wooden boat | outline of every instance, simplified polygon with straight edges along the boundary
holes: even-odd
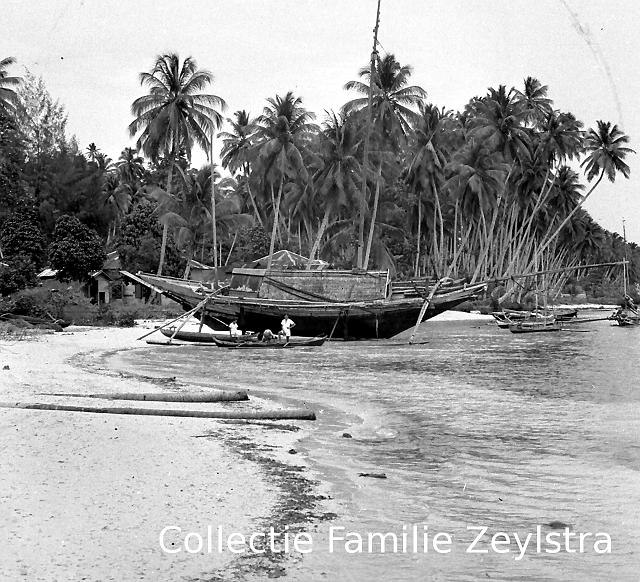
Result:
[[[535,311],[513,310],[505,309],[499,312],[491,312],[499,328],[507,329],[511,324],[523,321],[527,321],[536,318],[546,317],[551,315],[555,317],[557,321],[568,321],[577,317],[578,310],[574,308],[564,308],[560,309],[554,309],[550,314],[543,311]]]
[[[617,323],[618,326],[625,327],[640,325],[640,314],[632,309],[619,309],[607,319],[609,319]]]
[[[177,340],[188,342],[209,343],[214,343],[214,339],[217,338],[222,340],[226,339],[230,339],[230,335],[228,331],[210,332],[200,332],[180,330],[176,332],[176,327],[170,327],[158,330],[165,336]],[[257,334],[245,334],[242,338],[246,340],[252,337],[257,337]]]
[[[516,322],[509,324],[509,331],[512,333],[531,333],[550,332],[561,331],[563,328],[561,322],[557,321],[554,316],[548,316],[546,317],[540,317]]]
[[[425,296],[414,291],[407,293],[406,289],[391,282],[387,271],[345,271],[290,269],[275,270],[235,268],[228,287],[214,291],[199,282],[144,273],[130,276],[135,280],[181,304],[186,311],[191,310],[205,300],[203,319],[205,324],[215,330],[237,318],[240,329],[280,329],[280,321],[286,313],[296,323],[296,334],[314,337],[324,335],[334,338],[357,339],[390,338],[414,326],[425,302]],[[485,289],[485,284],[467,285],[454,281],[440,285],[420,321],[425,321],[472,298]]]
[[[237,340],[224,340],[213,337],[214,343],[219,347],[235,349],[242,349],[246,348],[257,349],[276,349],[321,346],[326,341],[326,337],[322,336],[311,339],[292,338],[287,342],[281,340],[275,339],[269,342],[260,341],[253,339],[247,341],[240,338]]]

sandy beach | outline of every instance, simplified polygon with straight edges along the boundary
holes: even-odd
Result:
[[[128,416],[2,408],[0,412],[0,430],[3,436],[0,452],[0,518],[3,524],[0,536],[0,578],[4,580],[72,581],[79,580],[214,580],[226,569],[239,567],[230,551],[167,554],[160,549],[159,534],[168,525],[182,528],[181,536],[167,536],[167,545],[180,542],[188,531],[205,536],[208,526],[221,526],[227,532],[248,533],[273,521],[276,510],[283,507],[287,479],[295,478],[277,457],[285,458],[298,436],[290,425],[286,431],[263,423],[234,425],[205,419]],[[0,341],[0,401],[66,403],[99,406],[105,401],[47,396],[43,392],[89,393],[94,392],[153,392],[184,389],[182,378],[164,385],[162,381],[110,372],[101,366],[100,354],[117,349],[138,348],[145,343],[135,341],[146,329],[138,325],[133,328],[68,328],[67,332],[40,336],[29,341]],[[170,408],[256,407],[253,403],[171,404]],[[274,568],[271,563],[253,561],[247,570]],[[270,447],[267,455],[259,445],[267,434]],[[144,402],[144,408],[168,406]],[[108,406],[132,405],[109,400]]]

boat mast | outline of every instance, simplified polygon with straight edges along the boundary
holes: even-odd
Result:
[[[377,56],[377,38],[379,26],[381,0],[377,1],[377,9],[376,20],[374,31],[373,44],[370,61],[370,74],[367,113],[367,119],[365,131],[362,171],[362,179],[357,248],[357,267],[361,269],[364,268],[364,242],[365,216],[367,207],[366,198],[368,162],[370,142],[370,130],[372,119],[373,88],[375,80],[375,72]]]
[[[214,259],[213,266],[218,268],[217,242],[216,216],[214,168],[214,150],[213,152],[214,144],[214,133],[215,125],[212,118],[211,127],[210,160],[211,168],[211,204],[212,226],[213,248],[213,257]],[[216,279],[217,281],[217,274]]]
[[[626,300],[627,292],[627,247],[626,236],[625,221],[623,218],[622,222],[623,228],[624,254],[623,273],[623,277],[624,295]]]

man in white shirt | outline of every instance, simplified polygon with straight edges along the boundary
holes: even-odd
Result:
[[[239,329],[238,326],[237,320],[234,319],[229,325],[229,329],[231,337],[235,339],[237,339],[241,334]]]
[[[285,314],[284,318],[281,322],[281,328],[287,342],[290,340],[291,334],[291,328],[295,327],[295,323],[289,318],[287,314]]]

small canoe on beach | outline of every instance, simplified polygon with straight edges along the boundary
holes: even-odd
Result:
[[[327,340],[326,335],[313,338],[292,338],[287,342],[275,340],[267,342],[252,340],[245,341],[241,338],[237,340],[221,340],[214,337],[213,342],[219,347],[223,347],[233,349],[284,349],[302,347],[311,347],[320,346]]]

